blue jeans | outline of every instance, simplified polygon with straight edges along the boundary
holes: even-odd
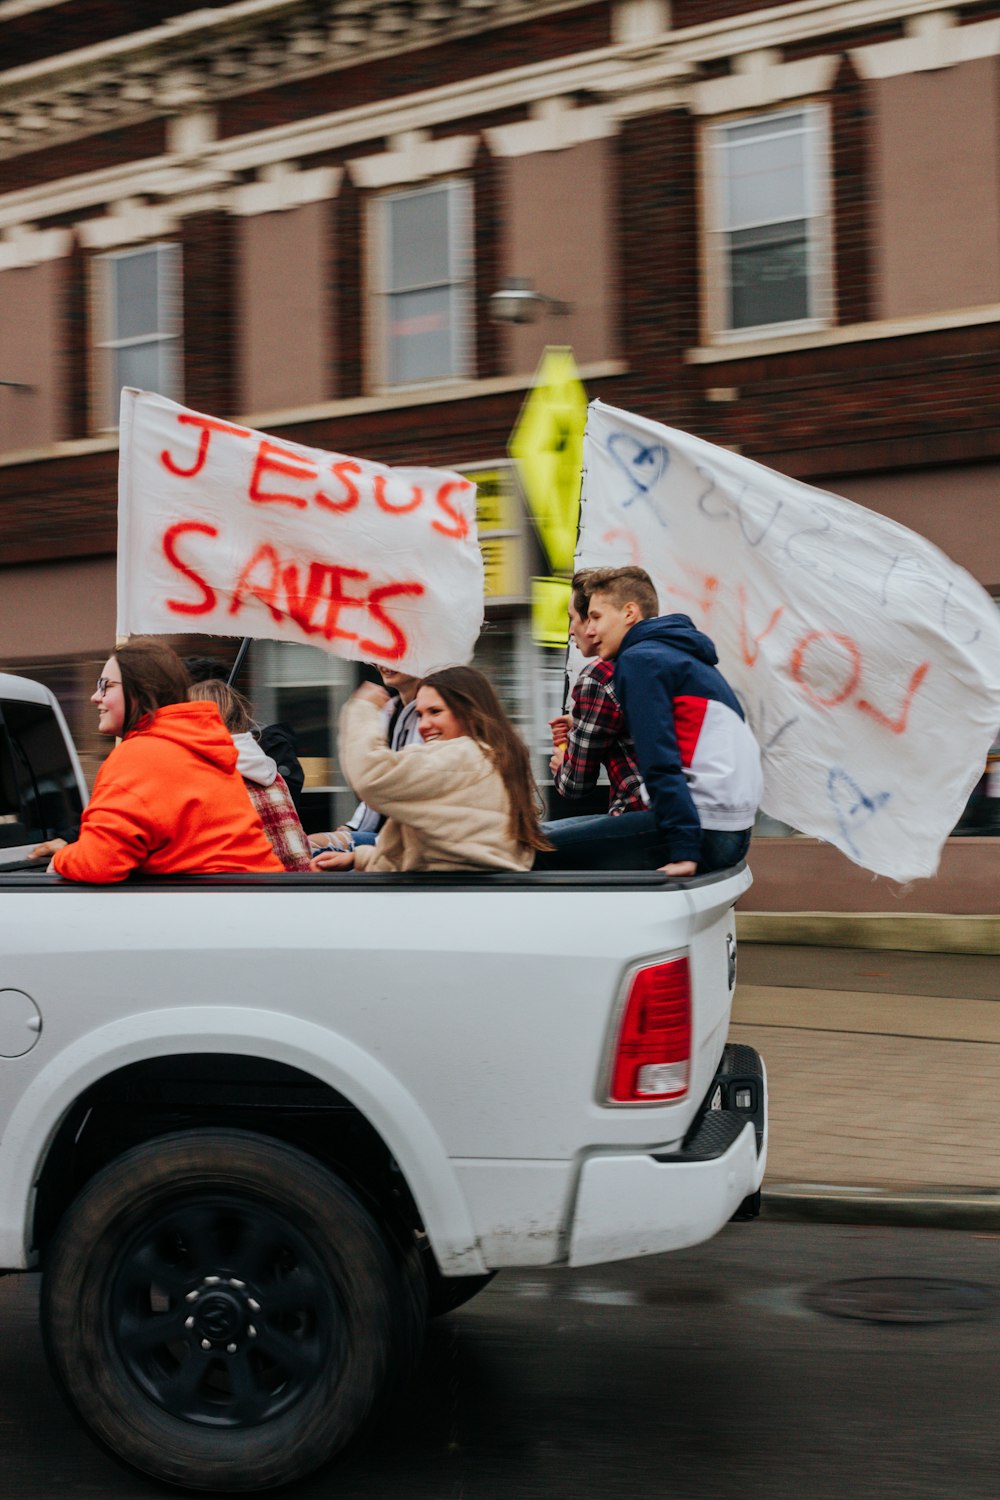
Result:
[[[555,847],[552,852],[539,852],[533,868],[543,870],[656,870],[670,860],[652,811],[564,819],[542,824],[542,831]],[[697,874],[705,874],[731,867],[744,858],[749,847],[751,830],[728,831],[703,829]]]

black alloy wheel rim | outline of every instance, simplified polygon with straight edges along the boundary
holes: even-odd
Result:
[[[112,1268],[108,1318],[111,1344],[131,1378],[154,1403],[173,1416],[195,1424],[220,1428],[252,1428],[277,1417],[313,1392],[318,1382],[341,1366],[345,1321],[330,1277],[315,1247],[284,1215],[247,1196],[215,1193],[184,1198],[145,1222],[120,1251]]]

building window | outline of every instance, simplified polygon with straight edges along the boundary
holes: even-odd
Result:
[[[469,182],[451,179],[424,188],[390,193],[377,199],[373,206],[378,217],[377,260],[374,269],[377,362],[376,383],[395,387],[428,381],[460,378],[470,374],[472,357],[472,196]]]
[[[709,206],[709,332],[739,335],[750,330],[814,326],[829,319],[830,295],[828,184],[825,110],[818,105],[714,124],[708,132],[706,201]]]
[[[104,428],[118,427],[121,388],[127,386],[155,392],[178,401],[182,396],[181,367],[181,248],[173,244],[158,244],[98,256],[97,297],[95,327],[99,334],[95,341],[100,364],[98,425]]]

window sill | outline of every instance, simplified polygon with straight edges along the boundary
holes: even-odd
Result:
[[[1000,304],[991,304],[974,308],[939,314],[920,315],[802,331],[696,347],[685,351],[685,361],[690,364],[705,365],[734,362],[742,359],[764,357],[810,349],[816,349],[989,324],[1000,322]]]
[[[238,414],[232,419],[257,430],[269,431],[274,428],[336,418],[480,398],[510,392],[526,392],[532,388],[535,377],[532,373],[408,388],[361,397],[323,402],[301,407]],[[59,441],[43,446],[0,453],[0,468],[113,450],[118,447],[118,431],[105,431],[91,438]],[[629,371],[628,363],[617,358],[582,365],[578,373],[584,382],[626,375]]]
[[[292,409],[281,409],[243,414],[238,419],[247,425],[260,429],[406,408],[468,400],[510,392],[526,391],[532,388],[535,377],[533,373],[527,374],[432,383],[381,390],[373,394],[349,399],[328,401]],[[630,366],[624,360],[610,359],[581,366],[579,372],[582,381],[602,379],[627,374]]]

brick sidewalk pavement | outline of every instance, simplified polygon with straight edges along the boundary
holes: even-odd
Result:
[[[788,1184],[829,1184],[859,1188],[1000,1189],[1000,1003],[989,999],[792,987],[783,973],[784,984],[738,984],[730,1039],[757,1047],[767,1064],[770,1102],[769,1182]],[[753,966],[755,980],[764,978],[759,959]]]

